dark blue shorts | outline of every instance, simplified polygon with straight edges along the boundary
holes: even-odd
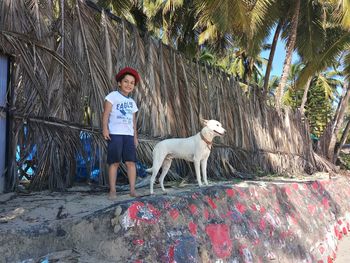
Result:
[[[114,163],[126,162],[129,161],[136,162],[136,150],[134,142],[134,136],[126,135],[110,135],[111,140],[108,141],[107,150],[107,163],[110,165]]]

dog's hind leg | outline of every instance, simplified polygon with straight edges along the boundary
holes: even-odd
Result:
[[[162,165],[164,160],[162,160],[156,159],[158,160],[154,161],[152,168],[152,175],[150,181],[150,194],[153,194],[153,188],[156,177]]]
[[[201,160],[200,165],[201,163],[201,168],[203,180],[205,185],[208,185],[207,174],[207,160],[209,159],[203,159],[205,160]]]
[[[162,168],[162,172],[160,176],[160,184],[163,191],[166,191],[164,187],[164,179],[171,165],[172,161],[172,159],[170,158],[165,158],[164,162],[163,160]]]
[[[153,166],[151,179],[150,180],[150,194],[153,194],[154,193],[153,188],[156,177],[160,168],[160,167],[157,169],[155,169],[155,166]]]

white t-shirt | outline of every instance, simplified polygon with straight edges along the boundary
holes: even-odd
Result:
[[[114,91],[110,93],[104,98],[112,104],[112,109],[109,117],[108,126],[110,134],[117,135],[134,135],[133,120],[133,113],[137,112],[138,108],[135,102],[132,98],[124,96],[119,91]]]

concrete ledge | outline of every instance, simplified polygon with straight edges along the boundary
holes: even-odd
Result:
[[[112,203],[105,201],[105,195],[81,196],[80,203],[95,198],[95,205],[86,204],[87,211],[74,214],[67,212],[65,218],[54,218],[25,227],[15,223],[16,218],[0,225],[0,254],[4,256],[4,263],[43,256],[49,253],[65,250],[69,251],[67,258],[79,258],[81,262],[188,262],[331,262],[335,258],[338,240],[350,230],[350,180],[344,176],[336,178],[302,182],[251,182],[242,184],[218,185],[202,188],[187,189],[187,191],[128,200]],[[68,208],[69,200],[63,202]],[[70,202],[77,202],[70,197]]]

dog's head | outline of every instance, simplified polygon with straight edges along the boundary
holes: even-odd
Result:
[[[226,131],[222,126],[222,125],[219,121],[213,120],[202,120],[202,122],[203,126],[210,130],[212,133],[213,131],[213,137],[218,136],[223,136],[226,132]]]

